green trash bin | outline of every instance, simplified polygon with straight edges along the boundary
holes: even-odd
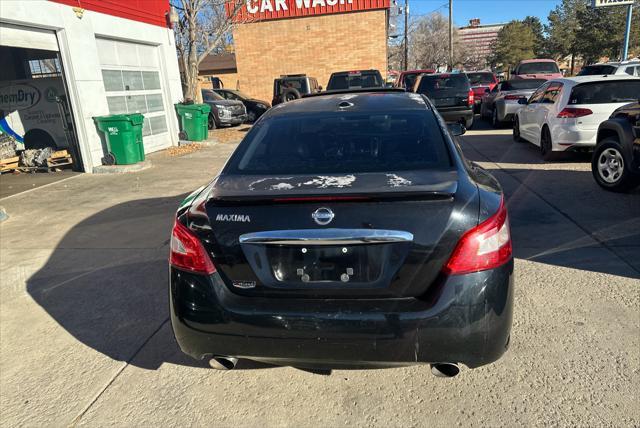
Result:
[[[185,134],[185,139],[192,141],[202,141],[207,139],[208,135],[208,117],[211,110],[210,106],[206,104],[176,104],[175,107],[180,119],[182,132]]]
[[[106,164],[114,163],[119,165],[126,164],[134,164],[144,160],[144,149],[142,135],[142,130],[144,119],[144,115],[136,113],[127,115],[123,114],[95,117],[94,118],[99,130],[105,134],[109,152],[109,156],[105,157],[107,160]]]

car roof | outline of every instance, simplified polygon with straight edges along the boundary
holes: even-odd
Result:
[[[626,75],[592,75],[590,76],[579,76],[563,78],[548,80],[551,82],[561,82],[566,84],[575,85],[584,83],[604,81],[636,80],[640,80],[640,78],[634,76]]]
[[[352,112],[383,112],[387,113],[402,110],[421,110],[430,109],[429,105],[421,95],[400,90],[387,90],[346,91],[326,92],[310,96],[306,96],[302,99],[280,104],[270,109],[268,115],[272,117],[300,113],[312,113],[333,112],[341,110],[340,104],[347,106],[342,110]]]
[[[555,63],[556,61],[552,59],[531,59],[527,60],[524,60],[520,61],[520,64],[532,63],[537,62],[548,62]]]
[[[357,73],[370,72],[374,72],[379,73],[379,70],[375,69],[353,69],[355,70],[351,70],[334,72],[333,71],[332,75],[342,74]]]
[[[417,69],[415,70],[410,70],[402,71],[401,74],[408,74],[423,73],[427,73],[434,74],[432,73],[436,70],[432,69]]]

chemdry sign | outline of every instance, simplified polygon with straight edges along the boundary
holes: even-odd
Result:
[[[31,108],[39,102],[41,95],[38,89],[28,84],[15,84],[6,86],[0,88],[0,110],[4,111],[7,114],[13,111],[25,110]]]

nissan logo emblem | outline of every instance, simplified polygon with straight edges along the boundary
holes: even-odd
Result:
[[[312,213],[312,217],[315,222],[319,225],[323,226],[329,224],[333,219],[335,215],[331,209],[322,207]]]

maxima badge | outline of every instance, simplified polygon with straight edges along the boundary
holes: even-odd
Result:
[[[323,226],[328,224],[334,219],[335,215],[331,209],[325,207],[321,207],[312,213],[312,217],[315,222],[319,225]]]

